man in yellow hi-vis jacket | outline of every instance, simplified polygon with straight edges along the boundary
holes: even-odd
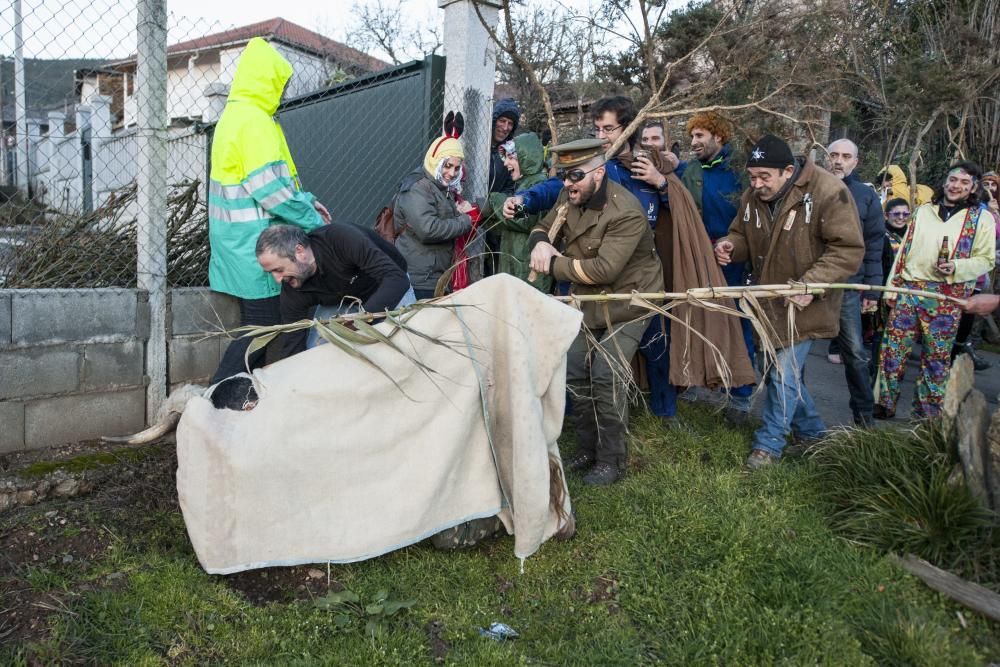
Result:
[[[293,73],[291,65],[267,42],[260,38],[252,38],[239,58],[225,109],[216,127],[212,144],[208,215],[211,250],[209,279],[212,290],[233,295],[240,300],[240,326],[280,324],[279,297],[280,287],[264,272],[256,261],[255,246],[260,232],[271,224],[287,223],[296,225],[308,232],[330,221],[329,212],[309,193],[301,190],[296,169],[280,126],[274,118],[285,86]],[[249,339],[239,339],[230,344],[212,379],[213,383],[242,371]],[[263,364],[263,350],[251,354],[250,368]]]

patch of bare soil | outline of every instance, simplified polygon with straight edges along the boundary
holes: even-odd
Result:
[[[442,638],[444,630],[443,622],[439,620],[431,620],[425,627],[432,659],[434,663],[439,664],[444,663],[451,648],[449,643]]]
[[[18,470],[39,462],[56,462],[72,459],[78,456],[120,452],[135,448],[135,445],[125,445],[117,443],[106,443],[99,439],[93,439],[55,447],[29,450],[0,454],[0,474],[13,474]],[[160,447],[166,452],[175,448],[175,437],[171,434],[149,444],[149,448]]]
[[[173,448],[164,448],[133,462],[115,463],[111,473],[92,494],[75,498],[54,500],[14,509],[0,516],[0,642],[23,643],[44,638],[48,632],[52,614],[73,613],[68,606],[74,598],[88,591],[121,587],[127,582],[127,573],[115,573],[95,579],[86,574],[118,542],[148,548],[145,538],[152,524],[161,519],[156,515],[165,511],[178,512],[175,481],[176,457]]]
[[[338,592],[344,590],[344,586],[336,580],[327,578],[326,563],[319,564],[289,567],[278,567],[252,570],[221,577],[225,584],[242,595],[250,603],[261,606],[275,602],[284,603],[323,596],[330,591]]]
[[[573,592],[573,597],[591,604],[605,604],[609,614],[618,614],[621,610],[619,599],[619,583],[614,573],[604,573],[595,578],[591,584],[589,591],[582,587]]]

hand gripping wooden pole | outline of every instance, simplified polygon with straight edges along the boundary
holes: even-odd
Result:
[[[568,213],[568,203],[564,203],[558,208],[556,217],[548,232],[549,243],[553,245],[560,232],[562,227],[566,221]],[[533,269],[529,272],[528,281],[532,282],[536,280],[538,276],[536,271]]]

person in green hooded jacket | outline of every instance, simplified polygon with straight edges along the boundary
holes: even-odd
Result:
[[[500,272],[510,274],[527,281],[531,270],[529,263],[530,252],[528,240],[530,232],[548,212],[543,210],[535,214],[515,216],[512,220],[502,216],[503,205],[509,194],[497,192],[490,195],[487,202],[488,224],[500,226],[501,242],[498,266]],[[505,166],[510,173],[518,191],[527,189],[547,179],[544,162],[544,151],[541,141],[535,133],[528,132],[516,136],[497,147]],[[549,275],[540,275],[530,284],[546,293],[551,292],[552,280]]]
[[[239,59],[225,108],[216,127],[212,142],[208,210],[210,246],[209,281],[212,290],[239,298],[240,326],[280,325],[279,285],[266,274],[256,260],[255,248],[260,233],[272,224],[293,224],[308,232],[330,221],[329,213],[310,193],[303,191],[281,127],[274,118],[285,87],[293,72],[291,65],[266,40],[256,37],[248,42]],[[244,357],[251,339],[241,337],[229,345],[211,381],[215,383],[244,370]],[[259,350],[250,355],[250,368],[262,365],[265,351]]]

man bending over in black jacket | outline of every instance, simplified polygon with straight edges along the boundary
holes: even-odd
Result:
[[[308,233],[293,225],[272,225],[261,233],[256,246],[256,257],[262,268],[281,284],[280,307],[282,324],[311,318],[311,308],[320,306],[314,317],[328,318],[355,309],[359,304],[365,312],[380,312],[393,309],[415,301],[406,270],[406,262],[396,248],[369,229],[343,223],[331,223]],[[304,330],[283,334],[276,359],[282,359],[313,346],[315,340]]]

